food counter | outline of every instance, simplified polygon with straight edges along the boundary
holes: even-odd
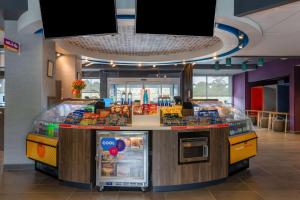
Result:
[[[257,148],[256,144],[257,138],[250,120],[241,112],[231,107],[215,103],[210,104],[194,102],[194,108],[193,115],[186,116],[179,113],[180,107],[164,108],[148,105],[144,108],[149,109],[146,114],[134,114],[137,109],[133,106],[118,105],[102,109],[98,112],[94,102],[71,101],[63,103],[49,110],[40,116],[35,122],[33,130],[27,137],[27,157],[36,161],[36,169],[55,175],[65,183],[83,187],[97,187],[100,191],[112,187],[132,187],[144,190],[163,191],[171,191],[201,187],[222,182],[232,173],[243,168],[249,167],[249,158],[256,155]],[[150,108],[157,109],[154,113]]]

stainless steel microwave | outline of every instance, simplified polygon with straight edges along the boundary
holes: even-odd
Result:
[[[179,141],[179,162],[180,164],[198,162],[208,161],[209,159],[209,147],[208,143],[209,141],[208,137],[195,137],[191,138],[180,138]]]

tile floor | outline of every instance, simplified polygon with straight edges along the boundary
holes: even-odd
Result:
[[[4,171],[0,178],[0,200],[96,200],[175,200],[179,200],[183,199],[188,200],[295,200],[300,199],[300,135],[268,132],[262,130],[258,130],[259,140],[259,155],[252,160],[250,169],[242,172],[231,177],[223,184],[200,189],[180,192],[163,193],[121,192],[107,192],[99,193],[63,186],[55,179],[34,171]],[[0,163],[2,157],[0,152]]]

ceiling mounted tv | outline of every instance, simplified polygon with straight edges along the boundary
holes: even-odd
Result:
[[[136,33],[153,34],[183,35],[190,36],[213,36],[214,32],[215,15],[216,5],[216,0],[136,0]]]
[[[76,36],[90,35],[99,34],[112,34],[117,33],[116,13],[115,4],[115,0],[88,0],[80,1],[58,0],[40,0],[41,13],[45,38],[56,38]]]

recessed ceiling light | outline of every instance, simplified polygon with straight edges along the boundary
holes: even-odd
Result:
[[[139,63],[138,66],[141,67],[142,67],[142,63]]]
[[[239,47],[241,50],[243,48],[243,44],[240,44]]]
[[[241,33],[239,36],[240,41],[241,40],[244,39],[244,34]]]
[[[111,60],[110,63],[112,66],[114,64],[113,60]]]
[[[279,59],[283,61],[288,60],[288,58],[281,58]]]
[[[112,67],[115,68],[116,66],[116,64],[112,64]]]
[[[156,68],[156,65],[153,65],[153,68]]]
[[[56,53],[57,58],[58,57],[62,56],[62,54],[60,53]]]
[[[92,65],[95,64],[91,62],[87,64],[84,66],[87,67]]]
[[[183,61],[182,64],[185,65],[186,63],[186,61]]]
[[[217,56],[214,56],[213,59],[216,60],[217,60]]]

